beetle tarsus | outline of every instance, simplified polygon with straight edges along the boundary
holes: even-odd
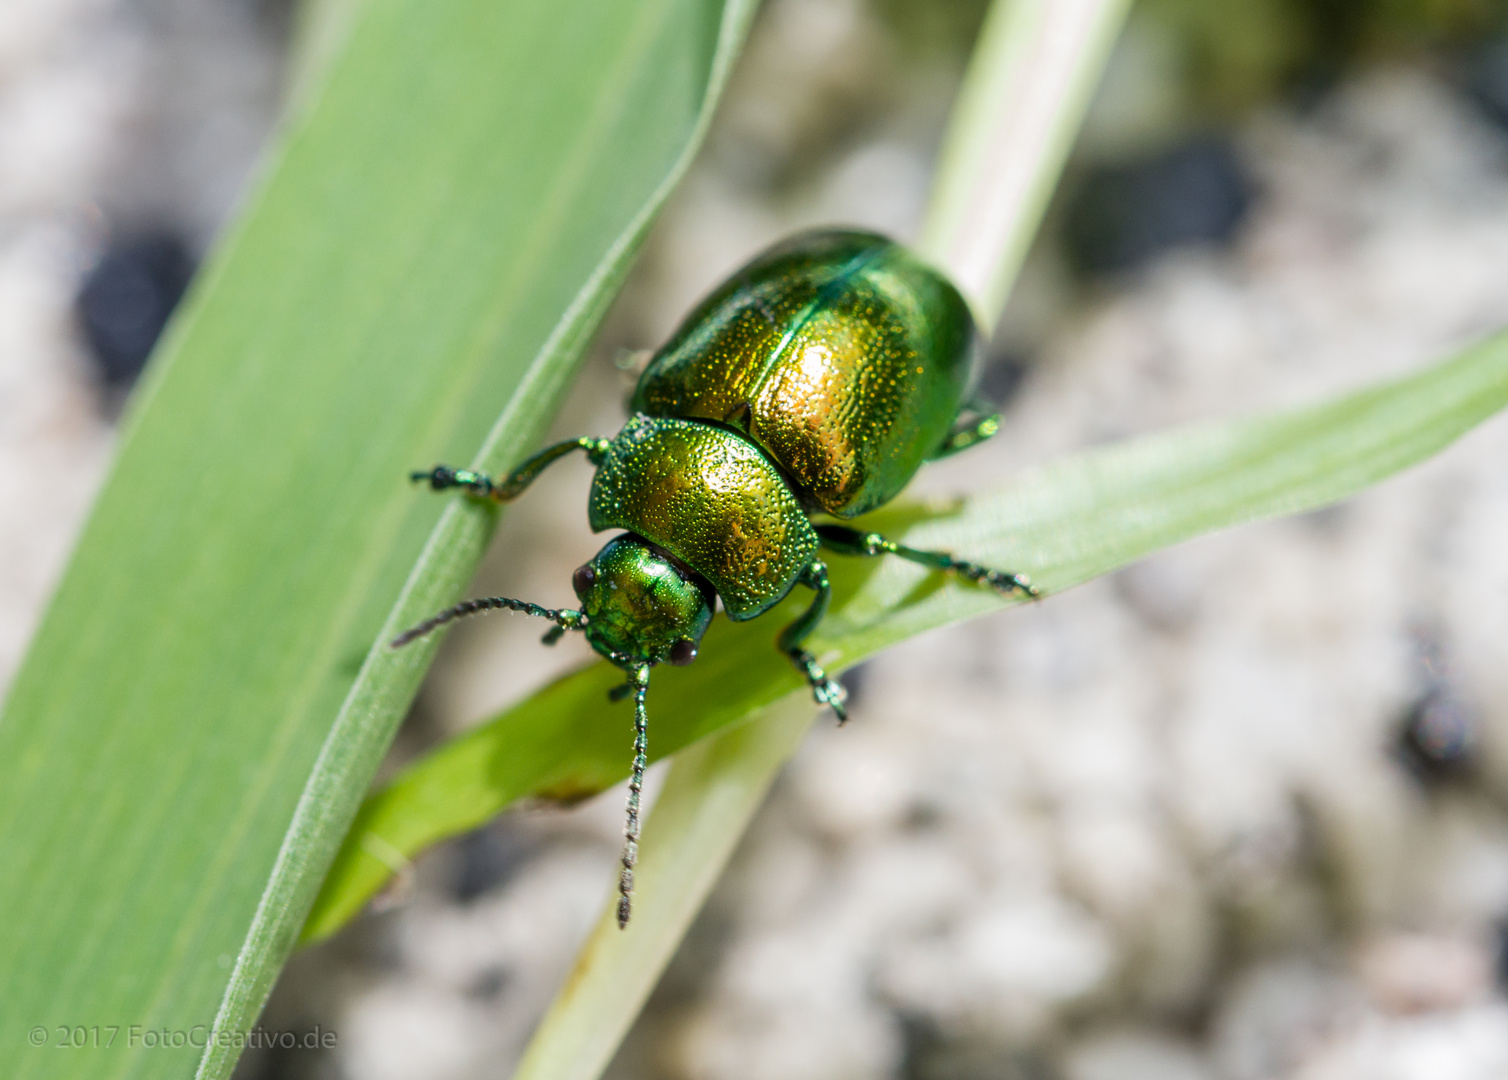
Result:
[[[1009,595],[1019,593],[1029,598],[1036,598],[1041,595],[1040,590],[1033,585],[1028,575],[994,570],[961,560],[953,560],[952,569],[962,577],[979,584],[986,585],[1003,594]]]
[[[811,687],[814,698],[818,704],[832,708],[841,727],[848,719],[846,704],[848,696],[846,688],[838,681],[829,677],[817,663],[812,655],[804,650],[797,648],[788,650],[788,654],[796,666],[802,671]]]
[[[826,613],[830,602],[831,592],[826,565],[820,560],[813,560],[798,578],[799,583],[814,590],[816,595],[808,609],[796,620],[784,629],[776,644],[804,675],[812,689],[816,701],[831,708],[837,716],[840,725],[847,721],[846,705],[847,693],[842,684],[830,678],[809,653],[800,646],[819,624]]]
[[[994,436],[1000,430],[1001,416],[994,406],[984,400],[976,398],[967,403],[955,419],[955,425],[939,448],[932,456],[934,460],[949,456],[976,445]]]
[[[607,693],[609,701],[614,702],[622,701],[633,693],[635,689],[634,683],[630,681],[611,688]]]
[[[455,470],[445,465],[437,465],[429,470],[417,470],[410,473],[410,482],[423,483],[428,483],[432,490],[439,491],[454,486]]]
[[[1030,599],[1041,597],[1041,590],[1034,586],[1026,574],[991,569],[966,560],[957,559],[945,552],[911,548],[876,533],[863,533],[845,526],[824,524],[815,526],[821,545],[838,553],[857,556],[876,557],[888,554],[934,569],[953,573],[974,583],[989,587],[1005,595],[1019,594]]]
[[[494,488],[493,482],[483,474],[467,470],[462,470],[444,465],[438,465],[428,471],[416,471],[409,474],[413,482],[427,482],[431,489],[438,492],[454,488],[463,488],[473,495],[484,498],[492,496]]]

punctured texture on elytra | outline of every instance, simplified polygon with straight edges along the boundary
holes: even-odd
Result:
[[[902,490],[923,462],[938,451],[956,420],[972,374],[979,341],[965,300],[946,279],[892,241],[864,232],[826,231],[802,234],[767,251],[729,279],[692,312],[643,373],[632,402],[633,410],[652,416],[688,418],[728,425],[752,438],[783,469],[804,502],[836,517],[851,518],[885,504]]]

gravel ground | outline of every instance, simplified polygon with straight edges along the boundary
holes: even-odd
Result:
[[[281,31],[277,13],[253,4],[175,0],[11,0],[0,15],[0,687],[9,683],[108,462],[119,395],[105,384],[76,320],[75,302],[85,277],[112,246],[146,234],[171,233],[193,252],[206,246],[241,192],[275,116],[280,91]]]
[[[984,1080],[1494,1080],[1508,1074],[1508,1007],[1498,990],[1508,898],[1508,580],[1508,425],[1498,418],[1425,466],[1333,509],[1204,538],[1043,603],[912,640],[854,674],[854,719],[842,732],[822,723],[780,781],[609,1075],[697,1080]],[[1508,320],[1508,139],[1435,75],[1404,67],[1355,77],[1301,115],[1274,113],[1246,121],[1234,143],[1256,198],[1232,244],[1181,250],[1088,289],[1071,289],[1053,253],[1039,252],[1006,323],[1013,359],[1028,361],[1000,437],[921,476],[920,492],[984,491],[1019,469],[1086,447],[1176,424],[1296,404],[1417,368]],[[115,234],[164,223],[199,245],[230,207],[271,121],[280,54],[264,13],[247,6],[36,0],[0,19],[0,681],[11,674],[109,455],[109,412],[71,318],[79,282]],[[804,224],[840,219],[907,235],[914,229],[966,29],[926,18],[906,32],[845,0],[780,0],[768,13],[702,162],[659,228],[558,430],[610,434],[622,419],[616,350],[654,345],[706,286],[772,237]],[[241,1076],[391,1080],[505,1076],[610,888],[620,826],[621,791],[569,811],[529,808],[420,860],[409,890],[329,944],[295,958],[269,1007],[268,1026],[336,1030],[334,1052],[247,1057]],[[532,629],[498,618],[457,632],[400,741],[395,761],[466,725],[582,656],[538,649]],[[584,468],[531,495],[507,523],[476,589],[549,599],[595,546],[582,521]]]

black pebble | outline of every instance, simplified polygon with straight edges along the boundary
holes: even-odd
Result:
[[[1224,243],[1233,237],[1253,199],[1252,187],[1229,140],[1204,135],[1139,161],[1099,168],[1080,179],[1065,208],[1065,238],[1071,262],[1082,274],[1111,273],[1133,269],[1168,249],[1192,243]]]
[[[1496,929],[1495,969],[1494,973],[1496,985],[1501,992],[1508,993],[1508,919],[1500,920]]]
[[[528,860],[534,852],[534,845],[523,836],[500,823],[468,833],[457,841],[459,858],[451,891],[457,902],[468,903],[506,883]]]
[[[140,373],[160,333],[183,294],[195,268],[193,257],[181,240],[168,232],[155,232],[121,240],[113,244],[84,281],[77,302],[82,329],[97,360],[103,381],[113,389],[128,389]]]
[[[1030,366],[1027,359],[1014,353],[1007,352],[988,357],[982,371],[978,391],[984,400],[1002,409],[1014,398],[1024,381]]]
[[[1478,726],[1472,710],[1444,684],[1431,686],[1406,713],[1398,733],[1395,752],[1400,763],[1422,783],[1433,784],[1469,778],[1475,768],[1478,737]]]
[[[1502,40],[1479,47],[1466,63],[1464,84],[1466,92],[1488,118],[1501,128],[1508,129],[1508,40]]]

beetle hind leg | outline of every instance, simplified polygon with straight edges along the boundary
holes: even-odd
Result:
[[[941,459],[969,448],[995,435],[1000,427],[1000,413],[993,405],[979,398],[974,398],[963,407],[954,421],[954,425],[940,447],[929,456],[933,460]]]
[[[815,527],[822,546],[842,554],[873,557],[889,554],[935,569],[949,572],[1007,595],[1023,595],[1030,598],[1037,598],[1041,593],[1025,574],[994,570],[969,561],[958,559],[944,552],[929,551],[907,547],[875,533],[864,533],[843,526],[821,525]]]
[[[776,646],[788,656],[810,685],[816,702],[832,708],[841,726],[848,718],[846,707],[847,693],[842,684],[828,675],[801,645],[826,614],[830,601],[831,592],[825,564],[815,559],[803,572],[797,582],[816,591],[816,595],[805,613],[783,630]]]

